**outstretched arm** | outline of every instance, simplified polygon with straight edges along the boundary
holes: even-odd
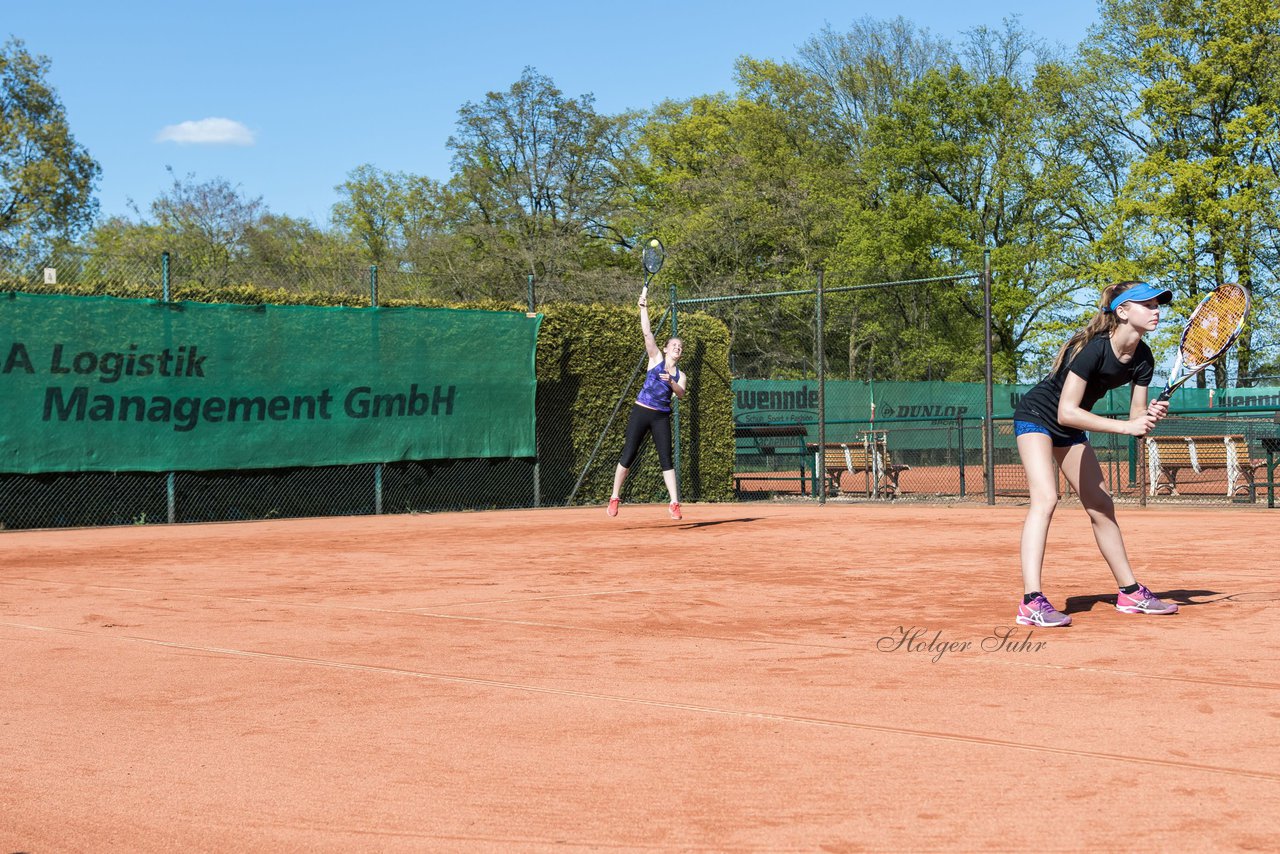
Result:
[[[640,318],[641,328],[644,336],[646,349],[651,362],[661,356],[661,351],[653,335],[647,308],[647,298],[643,293],[638,302],[640,310]]]

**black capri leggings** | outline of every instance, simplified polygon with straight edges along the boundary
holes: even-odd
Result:
[[[657,411],[635,403],[632,408],[627,423],[625,435],[625,443],[618,463],[624,468],[630,469],[640,449],[641,443],[646,433],[651,434],[659,459],[662,471],[673,470],[670,412]]]

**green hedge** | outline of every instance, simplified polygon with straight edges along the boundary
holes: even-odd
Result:
[[[645,354],[636,307],[562,304],[545,306],[538,348],[538,419],[542,484],[547,494],[568,497],[598,443],[600,447],[577,492],[577,502],[606,500],[611,493],[613,476],[629,410],[642,382]],[[679,317],[679,334],[686,344],[681,368],[689,374],[688,394],[678,407],[680,489],[684,500],[718,501],[731,499],[734,455],[732,390],[728,367],[728,329],[709,315],[695,313]],[[666,491],[652,446],[646,443],[624,488],[624,501],[666,501]],[[666,327],[654,330],[659,339],[666,338]],[[655,320],[662,309],[653,306]],[[601,441],[601,430],[610,425]]]

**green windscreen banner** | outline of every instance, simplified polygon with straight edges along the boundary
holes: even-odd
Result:
[[[983,383],[938,382],[869,382],[832,380],[825,383],[823,406],[828,421],[866,421],[870,419],[932,419],[940,421],[983,418],[987,394]],[[817,422],[819,407],[819,387],[815,380],[733,380],[735,422],[740,425]],[[1171,412],[1219,407],[1280,409],[1280,387],[1207,389],[1184,386],[1174,394]],[[993,418],[1010,419],[1021,397],[1032,389],[1032,385],[995,384],[993,388]],[[1129,411],[1131,390],[1128,386],[1110,391],[1092,410],[1101,414],[1123,414]],[[1164,377],[1158,364],[1156,379],[1148,392],[1152,400],[1163,387]]]
[[[14,293],[0,295],[0,471],[19,473],[95,471],[178,471],[334,465],[405,460],[535,456],[535,351],[541,315],[452,309],[253,306]]]

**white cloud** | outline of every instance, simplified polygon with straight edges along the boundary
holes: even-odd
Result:
[[[156,142],[174,142],[180,144],[226,145],[248,146],[254,144],[255,140],[253,132],[240,122],[231,119],[214,117],[195,121],[187,121],[164,127],[157,136]]]

